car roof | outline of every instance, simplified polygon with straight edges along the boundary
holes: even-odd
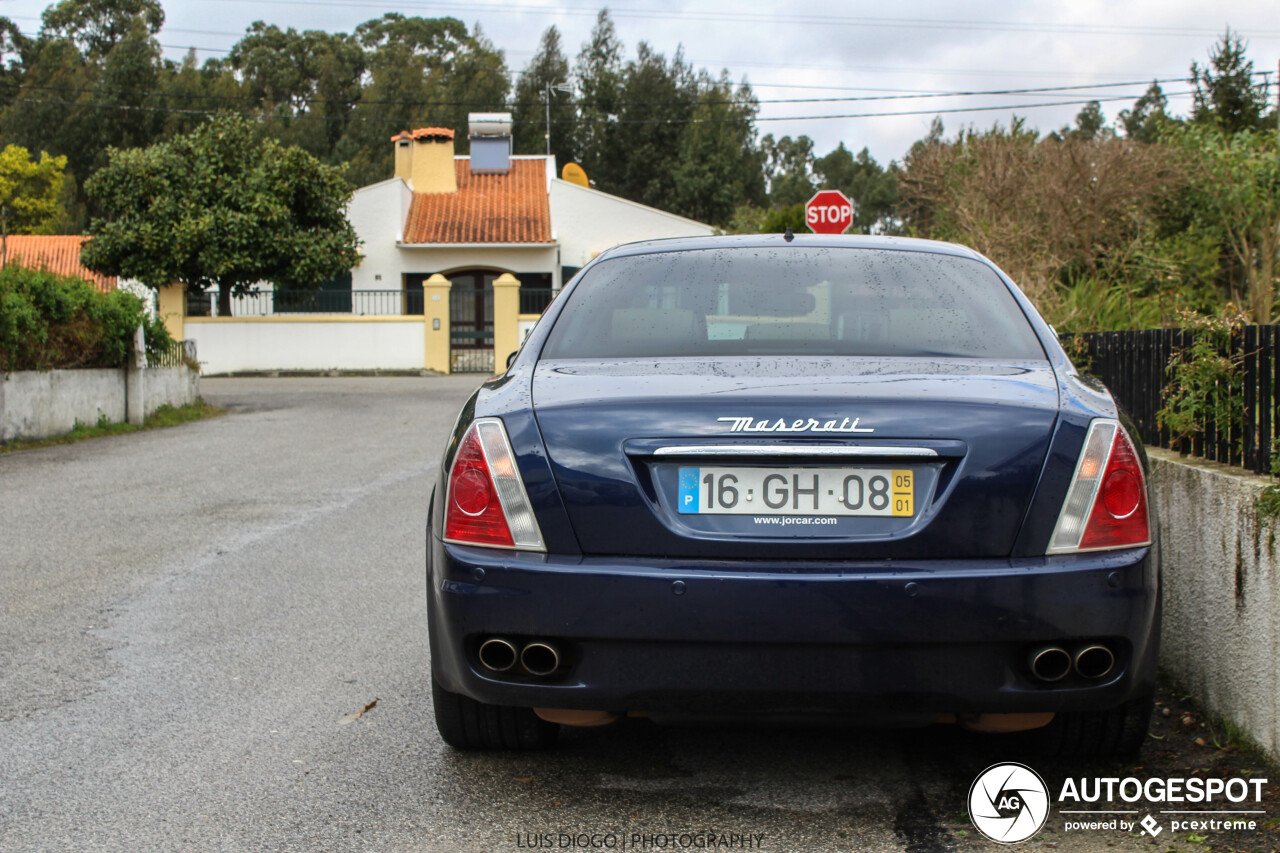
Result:
[[[755,234],[665,238],[622,244],[614,247],[601,254],[601,259],[657,253],[725,249],[746,249],[796,247],[873,249],[922,252],[963,257],[990,263],[985,257],[967,247],[947,242],[901,237],[862,235],[806,234],[794,234],[792,241],[787,241],[783,234]]]

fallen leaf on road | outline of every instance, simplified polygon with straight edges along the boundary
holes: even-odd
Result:
[[[339,721],[337,725],[347,725],[356,721],[362,717],[366,713],[374,708],[378,704],[378,699],[376,698],[361,709],[346,716]]]

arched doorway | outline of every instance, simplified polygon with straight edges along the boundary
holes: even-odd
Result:
[[[444,274],[451,281],[450,302],[451,368],[454,373],[494,373],[493,308],[493,283],[504,271],[479,268],[461,270]]]

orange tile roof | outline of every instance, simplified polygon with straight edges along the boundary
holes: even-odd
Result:
[[[62,275],[76,276],[86,280],[98,290],[109,291],[116,287],[116,277],[103,275],[89,270],[80,263],[80,251],[87,237],[76,235],[47,236],[43,235],[8,235],[6,242],[6,264],[19,262],[28,268],[43,269]]]
[[[540,158],[531,160],[512,159],[509,174],[471,174],[468,159],[454,160],[458,189],[456,193],[415,193],[405,225],[403,243],[408,244],[444,243],[552,243],[545,160]]]
[[[420,128],[413,131],[403,131],[390,138],[392,142],[396,141],[415,139],[454,139],[455,133],[452,129],[440,127],[431,127],[429,128]]]

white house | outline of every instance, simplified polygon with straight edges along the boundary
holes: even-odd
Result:
[[[495,282],[519,281],[517,313],[530,324],[569,277],[604,249],[629,241],[714,234],[711,226],[641,205],[559,178],[553,157],[512,155],[509,114],[473,114],[470,123],[471,156],[454,156],[454,131],[436,126],[399,133],[390,140],[396,151],[393,177],[355,191],[347,215],[361,241],[363,258],[347,281],[331,283],[318,299],[265,292],[236,302],[232,317],[187,318],[185,335],[196,338],[208,373],[237,370],[425,368],[448,371],[493,371],[495,364],[495,304],[504,301],[494,290]],[[294,325],[271,328],[273,318]],[[242,328],[229,328],[239,318]]]

